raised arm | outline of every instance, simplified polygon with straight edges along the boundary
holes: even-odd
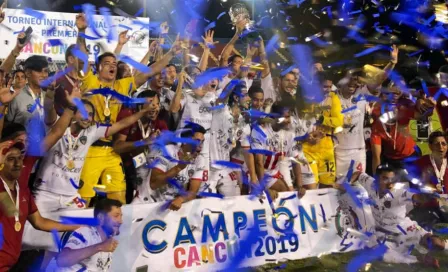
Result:
[[[115,123],[108,129],[106,137],[111,136],[128,127],[135,123],[147,113],[150,109],[151,108],[145,108],[147,109],[143,109],[136,113],[123,119],[118,122]]]
[[[224,67],[228,65],[228,60],[230,56],[231,56],[235,46],[235,44],[242,32],[245,26],[246,22],[247,21],[243,20],[236,26],[236,30],[235,34],[229,42],[223,49],[221,53],[220,64],[221,67]]]
[[[175,95],[171,103],[170,108],[170,112],[172,113],[176,113],[180,111],[181,107],[182,94],[184,81],[185,81],[185,73],[183,70],[182,72],[178,74],[178,83]]]
[[[125,44],[129,41],[130,37],[131,36],[127,36],[128,30],[124,31],[119,34],[119,37],[117,45],[114,51],[114,54],[118,56],[119,55],[120,55],[123,48]]]
[[[27,39],[24,43],[20,43],[20,39],[24,38],[26,33],[22,32],[18,34],[16,45],[2,64],[1,63],[0,70],[2,70],[6,74],[10,73],[12,69],[15,64],[17,57],[19,56],[21,51],[30,40],[30,38]]]
[[[52,220],[42,217],[39,211],[36,211],[36,212],[28,216],[27,220],[29,221],[34,228],[38,230],[50,232],[54,229],[60,232],[73,231],[80,227],[77,225],[65,225],[53,220]]]
[[[69,126],[75,113],[76,109],[73,99],[76,98],[80,99],[81,95],[79,88],[73,88],[73,92],[69,95],[67,91],[66,92],[67,98],[70,104],[69,108],[65,108],[62,115],[54,125],[45,137],[41,147],[42,153],[46,152],[54,146],[64,134],[66,130]]]
[[[138,88],[144,84],[150,77],[156,74],[161,72],[170,62],[172,58],[181,52],[181,49],[179,39],[179,34],[176,40],[173,44],[171,49],[168,52],[168,53],[163,56],[163,58],[152,65],[150,73],[144,74],[146,73],[136,72],[134,76],[135,77],[136,87]]]
[[[261,63],[263,66],[262,74],[262,78],[263,78],[267,77],[270,73],[270,69],[269,62],[267,58],[267,55],[265,51],[265,47],[263,39],[260,39],[259,44],[260,42],[259,50],[259,54]]]
[[[81,36],[81,34],[85,34],[85,32],[87,28],[87,22],[84,14],[78,14],[76,17],[76,25],[78,29],[78,31],[77,44],[80,50],[88,56],[89,54],[88,50],[87,49],[85,38]],[[79,59],[79,62],[78,69],[82,69],[80,68],[84,66],[83,65]],[[87,65],[87,71],[85,71],[85,75],[86,74],[90,71],[90,65]]]
[[[209,30],[205,33],[205,37],[202,37],[205,46],[204,47],[203,53],[201,57],[201,59],[199,63],[199,68],[202,70],[200,71],[204,71],[206,70],[208,66],[208,62],[210,54],[211,49],[210,49],[216,42],[213,41],[214,32],[213,30]]]
[[[326,126],[334,128],[343,126],[344,115],[341,113],[342,109],[341,102],[339,98],[336,94],[332,93],[330,94],[331,98],[331,104],[330,115],[329,117],[321,116],[323,117],[322,124]]]
[[[52,86],[48,86],[51,88],[48,88],[45,94],[44,103],[44,110],[45,114],[44,115],[45,123],[47,126],[51,126],[56,122],[57,118],[57,114],[54,106],[55,90]]]
[[[152,190],[155,190],[164,186],[167,185],[167,180],[175,177],[188,165],[186,164],[178,164],[165,172],[154,167],[151,171],[150,182],[150,186]]]

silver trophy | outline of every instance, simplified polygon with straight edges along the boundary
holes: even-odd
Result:
[[[250,43],[259,39],[260,39],[260,35],[256,30],[254,26],[254,22],[252,21],[251,20],[250,16],[249,11],[244,4],[240,3],[235,3],[237,4],[232,5],[229,11],[229,15],[234,26],[238,25],[241,21],[245,21],[245,28],[242,33],[241,36],[243,39],[247,39]]]

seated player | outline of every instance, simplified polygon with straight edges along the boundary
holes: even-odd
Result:
[[[366,190],[370,199],[374,203],[372,206],[372,212],[375,222],[376,237],[381,241],[385,240],[388,250],[384,256],[384,261],[394,263],[410,263],[423,262],[438,267],[438,261],[428,255],[416,257],[408,254],[409,248],[420,245],[429,249],[440,250],[446,250],[448,245],[445,241],[420,227],[417,222],[411,220],[406,214],[406,206],[409,201],[414,201],[419,202],[426,201],[430,196],[426,194],[414,194],[409,191],[403,183],[396,182],[395,169],[387,164],[379,166],[376,170],[378,176],[378,180],[364,173],[358,172],[354,173],[351,179],[352,185],[356,180]]]
[[[82,227],[73,232],[57,258],[58,271],[62,272],[69,271],[109,271],[112,259],[112,254],[118,246],[118,242],[113,237],[119,235],[119,228],[123,222],[122,217],[121,204],[119,201],[110,199],[103,199],[96,203],[94,210],[94,217],[98,220],[99,224],[97,227],[89,226]]]
[[[294,133],[289,130],[290,122],[290,109],[284,106],[279,103],[275,103],[272,107],[272,113],[280,117],[274,119],[272,124],[267,123],[256,128],[252,128],[252,141],[251,148],[259,151],[254,151],[254,165],[249,165],[250,168],[255,166],[255,170],[259,183],[262,183],[263,179],[267,178],[265,186],[269,188],[269,192],[273,191],[278,192],[290,191],[292,184],[291,176],[287,167],[285,171],[281,171],[280,161],[291,158],[296,159],[299,157],[298,148],[294,140]],[[301,198],[306,190],[302,187],[301,172],[299,164],[293,163],[293,170],[298,191]],[[265,155],[266,151],[272,153],[272,155]],[[249,172],[254,171],[250,169]]]
[[[159,149],[153,149],[149,155],[148,164],[137,169],[138,173],[143,180],[142,184],[137,187],[137,194],[132,203],[133,204],[152,203],[154,202],[171,201],[170,210],[179,210],[183,203],[195,199],[202,182],[208,180],[205,161],[200,154],[206,131],[202,126],[192,123],[184,127],[180,137],[197,141],[196,145],[184,143],[179,145],[174,143],[159,148],[166,148],[165,152]],[[182,190],[189,188],[187,192]],[[183,187],[179,188],[175,185]],[[170,159],[166,155],[171,157]]]

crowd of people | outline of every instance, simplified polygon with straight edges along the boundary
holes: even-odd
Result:
[[[407,232],[412,232],[420,218],[429,211],[436,211],[440,216],[419,222],[423,228],[445,220],[444,213],[432,195],[448,193],[447,148],[448,109],[446,93],[437,95],[437,85],[426,93],[422,90],[408,90],[405,80],[390,80],[389,76],[398,62],[399,50],[392,45],[389,64],[376,74],[366,74],[359,70],[349,70],[337,78],[319,63],[306,63],[310,72],[300,71],[296,62],[281,71],[269,62],[263,38],[248,42],[246,57],[234,53],[235,44],[244,30],[245,22],[237,24],[234,38],[225,46],[220,57],[220,67],[210,68],[208,62],[211,48],[214,43],[214,31],[208,30],[203,37],[204,48],[200,62],[193,66],[189,60],[190,41],[178,37],[167,52],[163,52],[163,37],[153,42],[141,63],[151,68],[144,71],[134,69],[116,58],[129,39],[126,32],[120,33],[116,51],[101,54],[93,65],[85,65],[77,56],[88,53],[84,34],[88,25],[84,14],[79,14],[75,22],[78,32],[77,44],[70,45],[65,54],[67,72],[58,78],[49,77],[48,62],[44,56],[30,56],[19,70],[11,71],[27,41],[25,33],[19,34],[16,46],[0,67],[0,113],[1,148],[0,185],[2,208],[0,216],[5,241],[0,250],[0,271],[10,270],[19,258],[23,231],[27,220],[38,230],[76,231],[71,235],[60,254],[47,252],[41,266],[43,270],[54,257],[61,271],[79,271],[82,267],[104,269],[110,266],[110,254],[118,246],[113,236],[118,234],[122,220],[121,205],[167,202],[169,210],[178,211],[187,201],[207,197],[229,197],[252,194],[269,194],[274,200],[280,192],[295,191],[300,199],[309,189],[334,188],[344,191],[346,183],[359,181],[376,202],[372,207],[376,224],[387,234],[400,232],[394,225],[408,217]],[[39,214],[71,209],[93,208],[103,228],[65,225],[44,218]],[[431,153],[423,156],[409,132],[410,120],[422,120],[437,113],[444,130],[431,132],[427,141]],[[390,259],[402,262],[426,262],[437,266],[436,261],[429,257],[401,260],[398,249]],[[427,232],[418,232],[418,237],[431,239],[435,248],[445,249],[445,243]],[[448,66],[442,66],[439,73],[440,85],[448,85]],[[397,183],[407,183],[414,189],[413,194],[394,190]],[[412,198],[415,203],[409,219],[403,203]],[[170,61],[180,55],[184,61],[180,70]],[[306,93],[304,85],[315,86],[313,93]],[[375,183],[374,175],[380,188],[372,187]],[[386,192],[395,200],[391,202]]]

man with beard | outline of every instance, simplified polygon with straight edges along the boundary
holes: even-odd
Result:
[[[94,216],[98,221],[99,225],[82,227],[75,230],[71,235],[57,258],[58,271],[64,272],[87,271],[109,271],[112,260],[112,254],[118,246],[118,242],[113,237],[119,235],[119,229],[123,221],[123,216],[121,208],[122,204],[118,200],[102,199],[95,204],[94,211]]]
[[[133,125],[120,131],[116,136],[114,140],[114,150],[117,154],[121,154],[125,171],[127,186],[126,200],[129,204],[134,197],[134,192],[139,184],[143,181],[137,177],[136,168],[140,167],[143,162],[146,162],[146,157],[150,151],[149,148],[152,139],[158,136],[161,131],[168,130],[167,125],[164,120],[159,118],[160,104],[159,95],[154,91],[147,90],[138,94],[137,98],[145,98],[147,103],[138,105],[136,109],[149,109],[146,115],[145,115]],[[133,110],[126,108],[122,108],[117,118],[117,122],[133,114]],[[145,144],[140,145],[141,141],[145,141]]]
[[[13,74],[13,80],[12,91],[17,92],[21,91],[26,85],[26,75],[24,71],[22,70],[16,70]]]
[[[91,102],[82,99],[82,101],[88,116],[83,116],[80,110],[77,111],[70,126],[66,131],[64,137],[59,140],[48,152],[41,163],[37,178],[35,185],[36,190],[35,195],[36,204],[42,211],[52,212],[64,209],[75,208],[73,209],[85,208],[84,201],[81,200],[76,190],[83,186],[80,176],[89,147],[100,138],[111,136],[136,122],[150,110],[145,109],[114,124],[110,126],[105,126],[97,124],[92,125],[95,110]]]
[[[203,160],[201,153],[201,149],[204,142],[204,135],[207,131],[201,126],[195,123],[191,123],[182,128],[181,138],[192,140],[182,144],[172,143],[151,151],[147,158],[148,160],[148,165],[143,165],[137,170],[143,181],[138,187],[136,197],[131,204],[137,204],[170,201],[170,209],[175,211],[180,209],[184,203],[195,199],[203,182],[208,180],[208,173],[203,169],[208,169],[207,161]]]
[[[245,122],[240,111],[249,110],[250,106],[250,99],[244,81],[240,81],[235,88],[229,89],[225,89],[226,97],[224,100],[225,106],[221,108],[214,110],[212,118],[210,142],[211,172],[210,177],[211,191],[220,193],[225,196],[236,196],[241,194],[241,190],[238,181],[238,173],[219,164],[213,163],[216,161],[230,161],[230,151],[237,146],[238,136],[238,132],[243,129]],[[226,103],[227,97],[229,97],[228,103]]]
[[[5,141],[0,144],[0,161],[1,165],[0,176],[1,181],[0,186],[0,224],[3,230],[2,237],[4,240],[0,249],[0,271],[8,271],[18,261],[22,245],[22,239],[24,232],[24,226],[27,220],[36,229],[48,232],[53,230],[62,231],[72,231],[80,226],[64,225],[52,220],[42,217],[37,207],[32,196],[27,183],[20,183],[18,180],[21,174],[23,165],[23,155],[25,147],[21,142]]]
[[[411,119],[419,119],[422,115],[419,111],[417,105],[424,105],[428,110],[424,115],[429,116],[432,114],[432,110],[436,104],[433,98],[427,98],[418,101],[418,104],[414,104],[411,100],[405,97],[398,86],[392,85],[387,91],[383,91],[381,95],[382,103],[376,103],[373,108],[372,113],[374,120],[372,127],[372,132],[370,140],[372,151],[372,169],[376,169],[381,164],[387,163],[398,169],[404,169],[404,160],[417,154],[415,148],[415,142],[409,132],[409,123]],[[403,81],[401,84],[405,84]]]
[[[79,191],[80,195],[89,203],[90,199],[95,196],[94,186],[101,180],[102,185],[106,186],[106,190],[108,198],[120,200],[122,203],[126,203],[126,186],[121,157],[112,150],[113,143],[111,137],[100,139],[92,145],[86,158],[86,161],[81,178],[84,182],[84,186]],[[117,59],[113,53],[107,52],[99,56],[96,65],[97,75],[93,74],[92,70],[87,65],[87,71],[80,71],[82,78],[82,83],[81,88],[84,93],[96,89],[105,88],[109,88],[121,95],[128,96],[133,90],[137,89],[146,82],[148,78],[160,72],[168,64],[170,60],[180,52],[180,41],[177,39],[168,53],[164,55],[162,59],[156,62],[152,65],[149,73],[138,71],[131,77],[116,80],[117,68]],[[111,95],[105,95],[98,94],[88,97],[96,109],[95,122],[114,124],[122,105]],[[76,23],[79,33],[84,33],[88,25],[84,15],[81,14],[76,17]],[[84,36],[78,35],[77,43],[83,53],[88,53]],[[80,70],[84,67],[80,64],[79,68]]]
[[[342,111],[347,110],[344,114],[344,122],[342,131],[335,134],[337,141],[335,147],[336,169],[336,177],[346,176],[352,160],[355,162],[354,167],[357,171],[366,172],[366,155],[364,135],[364,119],[368,105],[366,101],[354,96],[356,89],[355,81],[351,79],[347,84],[341,86],[338,94],[342,107]]]
[[[294,139],[294,134],[290,129],[291,118],[290,115],[290,109],[280,103],[275,103],[272,107],[272,114],[276,115],[272,124],[268,123],[262,125],[258,128],[252,130],[252,138],[251,149],[258,150],[264,150],[271,153],[270,155],[255,152],[254,157],[254,162],[255,170],[250,169],[249,173],[256,171],[258,183],[264,183],[261,185],[268,189],[270,194],[276,198],[276,193],[281,192],[290,191],[293,186],[288,167],[286,172],[282,170],[280,162],[286,159],[298,160],[299,156],[298,147]],[[301,169],[298,163],[293,163],[293,171],[299,198],[303,196],[306,190],[302,186]],[[253,166],[249,165],[250,168]]]
[[[46,57],[34,55],[27,59],[24,64],[25,73],[28,81],[28,83],[12,102],[9,104],[8,113],[6,117],[9,122],[21,124],[28,127],[30,119],[34,116],[42,122],[42,129],[43,127],[43,123],[44,113],[43,104],[45,96],[45,92],[41,87],[41,82],[48,77],[48,62]]]
[[[342,127],[344,118],[341,107],[341,102],[339,98],[335,93],[331,91],[333,86],[332,81],[328,75],[324,72],[318,72],[317,77],[322,85],[324,97],[323,101],[319,103],[318,107],[322,108],[321,114],[317,121],[313,120],[308,120],[308,124],[314,126],[303,144],[303,151],[307,159],[315,178],[315,183],[306,185],[308,189],[314,189],[318,187],[328,187],[333,186],[336,179],[336,169],[334,153],[334,143],[331,135],[332,135],[337,127]]]

